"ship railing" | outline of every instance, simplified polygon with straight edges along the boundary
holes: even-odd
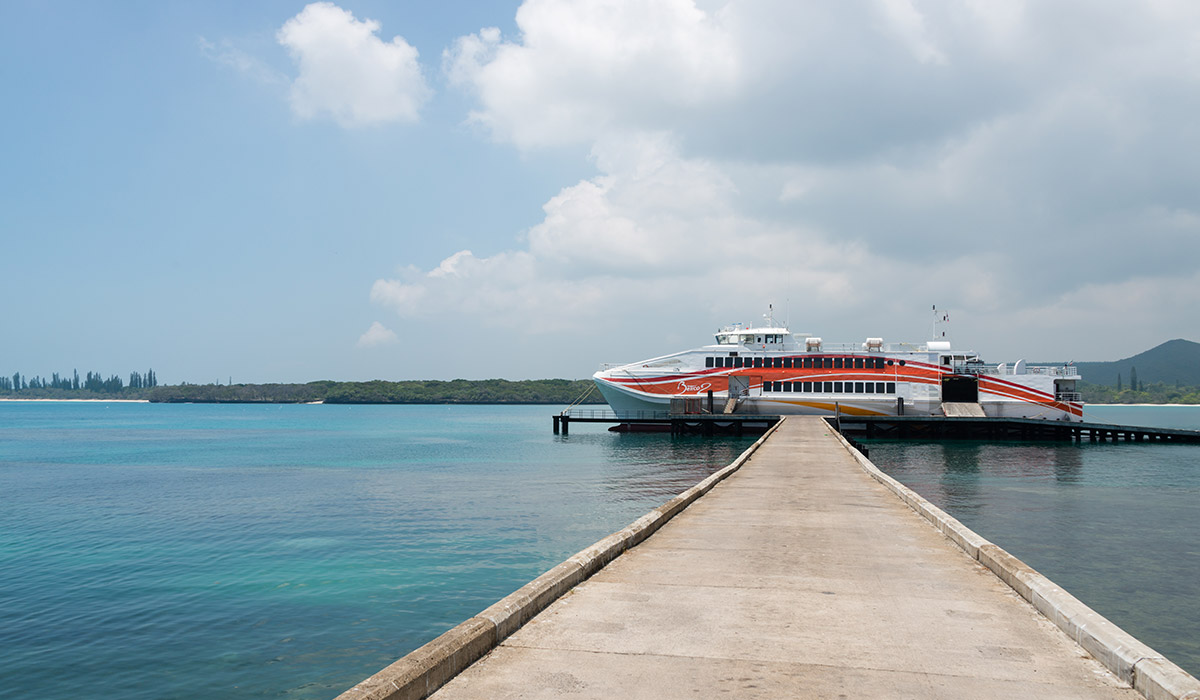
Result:
[[[671,419],[671,412],[664,410],[631,410],[615,411],[611,409],[590,409],[570,408],[563,413],[572,418],[606,420],[667,420]]]
[[[1013,365],[998,366],[979,363],[955,363],[952,370],[956,374],[994,375],[1015,375],[1016,371]],[[1063,366],[1024,366],[1023,374],[1068,377],[1079,377],[1077,368],[1071,364]]]
[[[1063,402],[1082,402],[1082,396],[1081,392],[1060,391],[1055,394],[1056,401]]]
[[[870,349],[864,348],[863,343],[829,343],[823,342],[819,347],[815,346],[811,349],[807,349],[802,341],[795,350],[803,354],[811,354],[836,353],[861,355],[863,354],[874,355],[892,353],[898,354],[903,353],[925,353],[930,352],[922,345],[902,342],[894,343],[885,343],[877,349]]]
[[[952,370],[954,374],[994,375],[1000,374],[998,367],[994,366],[989,366],[982,363],[953,363]]]

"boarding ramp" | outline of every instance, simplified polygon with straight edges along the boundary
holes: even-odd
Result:
[[[940,405],[945,416],[955,418],[986,418],[984,411],[979,403],[955,402],[944,402]]]

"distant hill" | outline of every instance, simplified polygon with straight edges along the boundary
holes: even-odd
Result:
[[[1161,382],[1168,385],[1200,386],[1200,343],[1182,339],[1174,339],[1129,358],[1107,362],[1075,362],[1083,381],[1092,384],[1115,386],[1120,373],[1122,384],[1128,388],[1131,368],[1136,368],[1139,383]]]

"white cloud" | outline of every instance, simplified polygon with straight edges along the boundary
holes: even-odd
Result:
[[[399,121],[416,122],[420,106],[429,98],[430,91],[421,73],[417,50],[398,35],[387,43],[378,36],[380,25],[376,20],[358,20],[349,12],[329,2],[311,3],[282,26],[277,35],[278,42],[288,49],[299,70],[291,90],[291,106],[297,115],[308,120],[327,114],[344,128]]]
[[[926,29],[924,17],[914,5],[912,0],[879,0],[882,11],[892,29],[910,49],[916,58],[923,63],[942,64],[947,62],[946,56],[931,40]]]
[[[415,284],[406,284],[396,280],[377,280],[372,287],[370,297],[372,302],[391,307],[398,310],[413,309],[417,308],[425,292],[424,288]]]
[[[596,174],[563,187],[545,203],[541,222],[498,243],[448,257],[439,265],[376,281],[370,298],[409,317],[471,319],[506,339],[566,330],[586,344],[619,348],[619,359],[667,350],[667,328],[708,327],[790,298],[796,324],[837,340],[881,334],[892,340],[921,340],[929,304],[955,309],[962,338],[990,356],[1096,359],[1141,351],[1151,342],[1185,334],[1197,304],[1200,221],[1200,162],[1189,155],[1200,150],[1200,14],[1191,3],[1157,0],[1146,7],[1136,3],[855,0],[839,3],[742,0],[710,3],[528,0],[517,14],[520,37],[506,38],[494,27],[460,39],[443,58],[448,78],[478,96],[474,120],[522,150],[580,143],[589,147]],[[1110,338],[1126,326],[1142,341],[1090,354],[1068,352],[1084,338]]]
[[[397,279],[376,280],[370,298],[406,316],[433,317],[466,314],[489,326],[537,331],[603,326],[602,318],[617,324],[629,309],[645,307],[650,301],[686,307],[701,299],[707,305],[724,290],[750,290],[752,303],[757,307],[766,294],[783,295],[789,282],[798,293],[857,296],[850,277],[866,260],[860,246],[832,241],[801,225],[779,225],[749,217],[735,209],[737,189],[727,174],[707,161],[683,159],[665,136],[645,134],[617,144],[598,145],[593,154],[605,173],[564,189],[545,205],[545,218],[527,233],[527,248],[480,258],[465,250],[455,253],[427,272],[408,269]]]
[[[276,85],[287,82],[287,78],[257,57],[235,46],[226,39],[218,43],[211,42],[202,36],[197,38],[197,43],[204,56],[215,62],[235,70],[263,84]]]
[[[378,321],[376,321],[361,335],[357,342],[357,346],[361,348],[375,347],[394,344],[398,342],[398,338],[395,332],[391,330]]]
[[[489,28],[462,38],[443,56],[449,80],[475,91],[483,107],[471,117],[489,128],[497,136],[526,147],[588,141],[603,130],[629,123],[630,117],[666,122],[678,108],[695,109],[732,95],[740,70],[730,38],[717,17],[699,9],[689,0],[527,0],[517,12],[516,21],[521,31],[521,42],[503,41],[498,29]]]

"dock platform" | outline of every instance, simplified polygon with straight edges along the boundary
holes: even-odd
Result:
[[[1135,442],[1200,443],[1200,431],[1181,429],[1129,426],[1104,423],[1055,421],[1029,418],[949,417],[945,416],[857,416],[842,414],[833,420],[844,435],[869,438],[934,440],[947,439],[1009,440],[1035,441],[1040,440],[1107,442]]]
[[[1032,441],[1041,440],[1107,442],[1152,442],[1200,444],[1200,431],[1192,430],[1119,425],[1105,423],[1056,421],[1031,418],[1003,418],[962,415],[948,416],[912,415],[890,416],[867,416],[842,413],[829,419],[842,434],[851,437],[935,440],[948,439],[1009,440]],[[777,422],[782,416],[763,414],[685,413],[662,411],[638,411],[618,413],[607,409],[573,409],[552,415],[554,434],[569,434],[570,423],[602,423],[614,425],[610,430],[660,432],[669,432],[673,434],[729,435],[762,434]]]
[[[680,413],[665,411],[630,411],[618,413],[607,409],[576,409],[552,415],[554,434],[568,435],[570,423],[597,423],[612,424],[611,430],[622,432],[669,432],[673,435],[752,435],[764,433],[779,421],[780,416],[759,414],[689,413]]]
[[[497,698],[692,698],[722,695],[741,698],[1101,698],[1182,697],[1200,685],[1135,640],[1091,648],[1120,647],[1106,663],[1124,675],[1113,673],[1014,590],[1035,580],[1015,574],[1012,588],[981,563],[986,551],[993,561],[1008,555],[977,537],[959,546],[865,469],[823,418],[789,416],[742,465],[654,533],[575,586],[510,635],[499,633],[491,651],[446,683],[426,686],[438,700]],[[424,692],[393,696],[380,676],[344,696],[363,697],[424,697]],[[1172,687],[1131,688],[1156,664],[1163,665]],[[1055,615],[1082,615],[1089,620],[1083,644],[1114,626],[1063,607]],[[432,642],[426,656],[442,659],[456,650]],[[482,614],[470,624],[487,626]]]

